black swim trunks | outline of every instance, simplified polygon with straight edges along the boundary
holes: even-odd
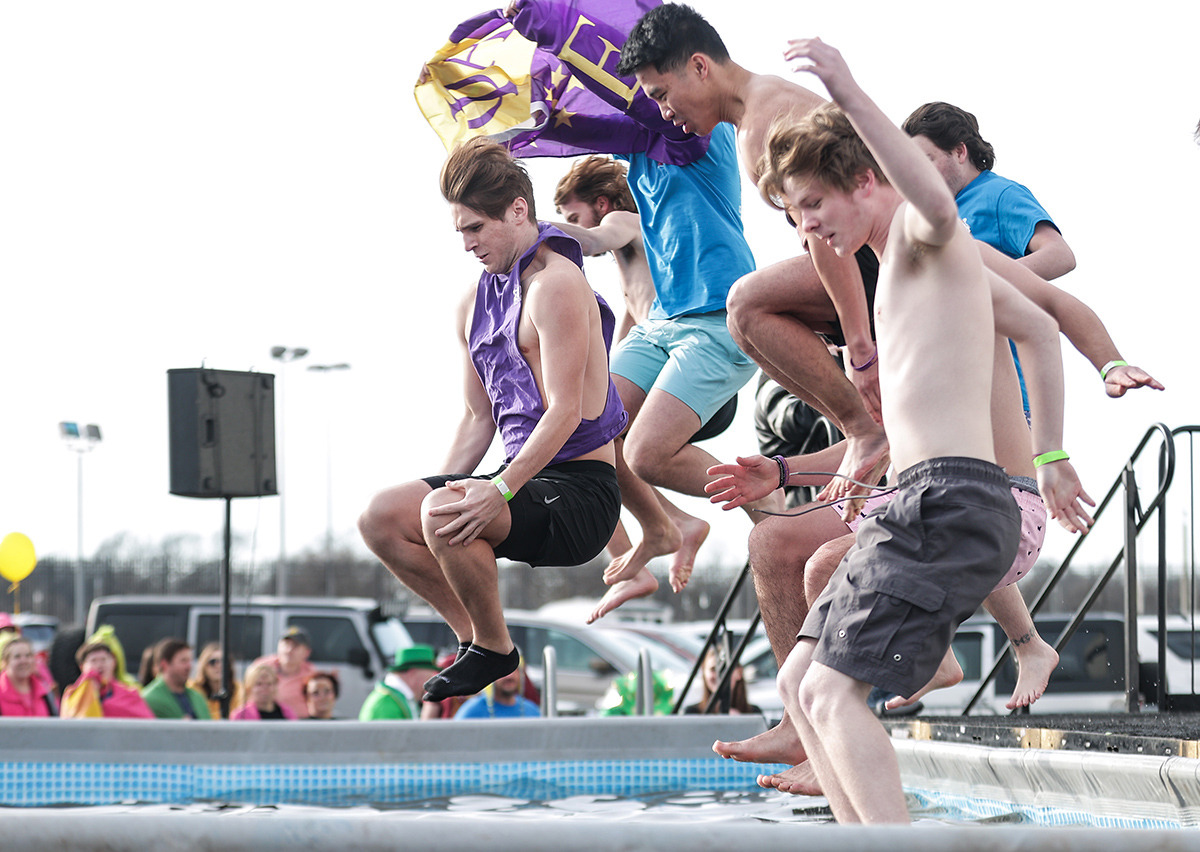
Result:
[[[878,276],[879,262],[873,250],[869,246],[865,245],[854,254],[863,282],[867,300],[867,307],[871,338],[875,336],[873,308],[875,297]],[[834,328],[832,332],[823,333],[823,336],[838,346],[845,346],[846,342],[840,320],[835,320],[832,324]]]
[[[621,497],[614,467],[602,461],[583,460],[564,462],[546,467],[516,493],[508,504],[512,520],[509,536],[495,548],[496,556],[537,566],[572,566],[586,563],[600,552],[608,542],[619,519]],[[426,477],[422,480],[436,490],[452,480],[471,479],[489,480],[502,471],[491,474],[469,476],[457,474]]]
[[[1007,477],[1000,467],[975,458],[930,458],[899,473],[897,494],[886,506],[864,519],[854,542],[803,624],[799,637],[818,639],[813,659],[855,679],[904,696],[912,695],[933,677],[959,624],[974,612],[1014,562],[1022,523]]]

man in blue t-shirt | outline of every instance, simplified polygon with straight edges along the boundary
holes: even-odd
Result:
[[[922,105],[907,118],[903,126],[934,164],[953,193],[961,216],[974,237],[1015,259],[1047,281],[1054,280],[1075,268],[1074,254],[1050,216],[1026,187],[994,173],[994,148],[981,137],[977,120],[973,114],[947,103],[935,102]]]
[[[525,667],[522,661],[517,670],[497,680],[482,693],[465,701],[455,714],[455,719],[524,718],[537,718],[541,716],[540,708],[537,704],[522,694]]]
[[[1021,263],[1046,281],[1052,281],[1075,268],[1075,256],[1053,221],[1027,187],[992,172],[995,159],[993,146],[981,137],[976,116],[962,109],[944,102],[932,102],[919,107],[905,121],[903,128],[933,163],[955,196],[960,216],[974,237]],[[1026,417],[1030,415],[1028,397],[1019,360],[1013,347]]]

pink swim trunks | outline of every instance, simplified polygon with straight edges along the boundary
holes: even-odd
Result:
[[[1021,512],[1021,536],[1016,558],[1009,570],[995,588],[999,589],[1012,584],[1025,575],[1034,565],[1040,553],[1044,539],[1047,511],[1043,501],[1038,494],[1032,493],[1025,487],[1013,485],[1012,490],[1014,499]],[[858,527],[868,514],[891,500],[894,492],[868,498],[858,516],[848,524],[851,531],[857,532]],[[832,505],[831,510],[841,513],[840,507]],[[1030,481],[1023,477],[1022,481]]]

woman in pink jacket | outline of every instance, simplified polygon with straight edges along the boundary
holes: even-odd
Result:
[[[81,670],[80,678],[65,690],[63,695],[62,714],[63,718],[155,718],[136,688],[120,682],[116,677],[116,658],[111,648],[102,642],[91,642],[82,646],[75,655]]]
[[[36,676],[37,658],[30,641],[16,636],[7,642],[0,653],[0,716],[29,716],[42,717],[59,715],[50,689]]]
[[[297,717],[293,711],[276,700],[279,680],[274,668],[269,662],[259,661],[251,665],[245,675],[243,692],[245,704],[230,716],[231,720],[293,720]]]

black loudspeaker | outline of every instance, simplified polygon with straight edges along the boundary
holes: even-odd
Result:
[[[170,493],[182,496],[206,498],[277,495],[274,426],[274,378],[273,374],[200,369],[168,369],[170,448]]]

